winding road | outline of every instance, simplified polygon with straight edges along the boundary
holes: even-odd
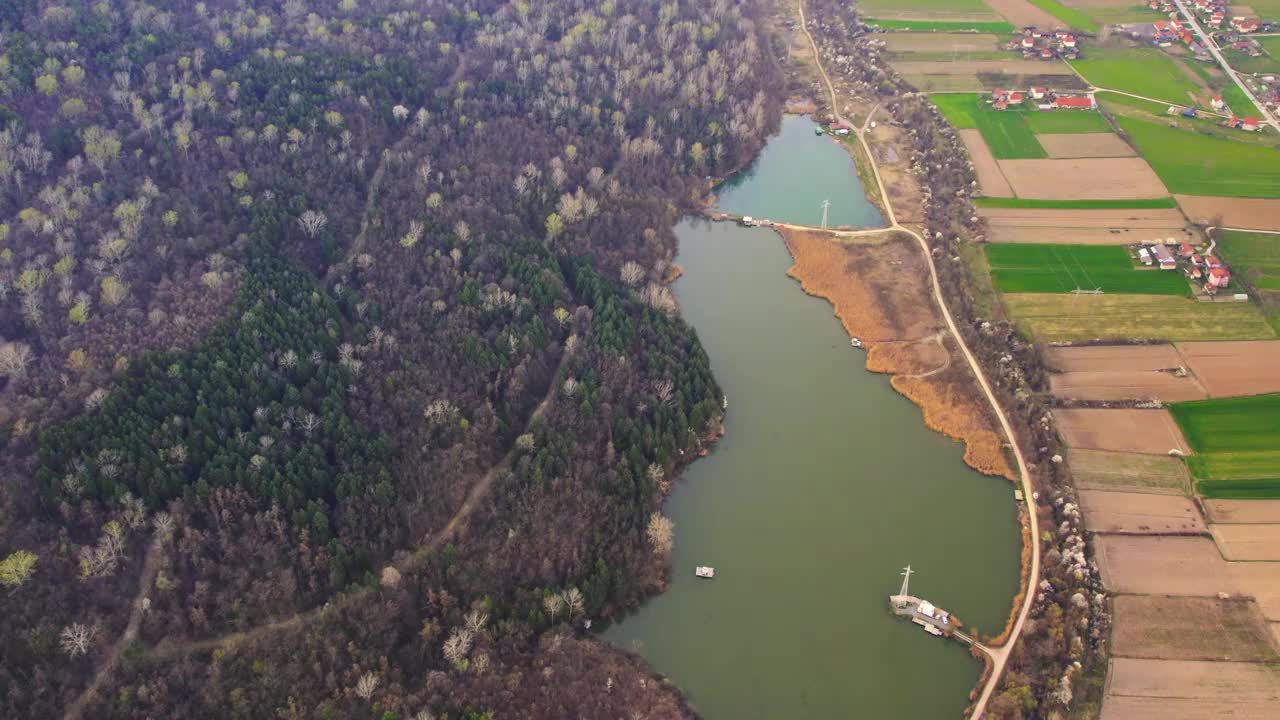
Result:
[[[982,369],[959,332],[942,292],[931,250],[926,240],[917,232],[901,225],[896,218],[876,161],[866,141],[869,124],[879,108],[878,104],[868,114],[866,121],[857,133],[861,146],[869,161],[889,224],[888,230],[907,233],[917,241],[928,264],[934,298],[958,347],[962,352],[998,420],[1016,458],[1029,528],[1032,553],[1030,571],[1027,577],[1023,602],[1005,643],[997,647],[977,646],[992,660],[992,670],[974,706],[972,718],[980,718],[999,684],[1012,649],[1020,635],[1032,605],[1034,594],[1031,590],[1039,581],[1041,559],[1040,555],[1038,519],[1034,502],[1034,490],[1025,460],[1008,419],[994,394]],[[814,52],[815,63],[830,95],[832,111],[837,121],[853,127],[839,112],[838,98],[833,85],[822,63],[821,53],[808,28],[804,10],[804,0],[798,0],[800,24]]]

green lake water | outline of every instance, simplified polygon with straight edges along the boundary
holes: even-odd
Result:
[[[864,352],[853,348],[827,302],[807,296],[785,273],[791,259],[774,231],[689,219],[676,227],[684,276],[674,286],[685,316],[697,330],[729,401],[724,439],[686,471],[664,509],[677,525],[671,588],[605,632],[605,638],[641,654],[687,693],[695,707],[708,718],[958,718],[981,667],[958,642],[933,637],[887,611],[887,596],[898,590],[902,565],[913,565],[912,591],[953,612],[969,626],[990,633],[1002,626],[1018,584],[1018,529],[1011,482],[978,474],[962,463],[962,446],[925,428],[920,410],[889,387],[887,377],[866,372]],[[703,564],[716,567],[715,580],[696,579],[692,569]],[[789,188],[779,179],[784,192],[805,192],[801,182]]]
[[[779,135],[773,137],[749,168],[727,180],[716,188],[716,207],[729,213],[792,223],[819,226],[822,219],[822,202],[829,199],[828,227],[848,226],[858,228],[883,226],[886,222],[879,210],[866,200],[855,166],[846,152],[833,137],[815,135],[816,123],[804,116],[784,115]]]

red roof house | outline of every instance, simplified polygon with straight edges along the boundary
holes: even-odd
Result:
[[[1216,288],[1226,287],[1230,281],[1230,273],[1222,268],[1211,268],[1208,272],[1208,284]]]
[[[1058,108],[1071,109],[1092,109],[1096,107],[1096,102],[1092,96],[1059,96],[1056,100],[1056,105]]]
[[[1244,118],[1241,122],[1240,129],[1247,131],[1256,131],[1259,127],[1259,121],[1255,118]]]
[[[1019,92],[1010,92],[1007,97],[1007,102],[1012,105],[1022,104],[1024,98],[1023,94]]]
[[[1042,87],[1038,87],[1032,86],[1030,89],[1030,94],[1031,98],[1037,100],[1043,98],[1046,94],[1046,89]]]
[[[1191,257],[1194,253],[1192,246],[1188,243],[1182,243],[1179,248],[1179,255],[1183,257]]]
[[[1072,35],[1065,35],[1062,39],[1062,43],[1064,47],[1070,48],[1074,48],[1076,45],[1076,38]]]
[[[1204,259],[1206,267],[1211,269],[1218,268],[1222,267],[1221,261],[1214,256],[1205,256]]]

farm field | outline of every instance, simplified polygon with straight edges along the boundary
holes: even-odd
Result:
[[[1136,492],[1172,495],[1187,495],[1190,491],[1190,480],[1184,464],[1174,457],[1080,449],[1069,450],[1067,460],[1078,487],[1084,489]]]
[[[1058,19],[1065,26],[1079,30],[1095,33],[1100,29],[1097,23],[1087,14],[1079,10],[1067,6],[1055,0],[1028,0],[1031,4]]]
[[[993,10],[981,0],[864,0],[859,5],[859,9],[869,18],[916,19],[925,20],[953,20],[996,19]]]
[[[939,33],[962,32],[967,31],[985,33],[1010,34],[1017,29],[1008,22],[992,20],[988,21],[939,21],[881,18],[865,18],[867,24],[878,26],[886,30],[895,30],[915,32],[935,32]]]
[[[1199,243],[1199,238],[1184,231],[1185,219],[1177,208],[1075,209],[1073,204],[1065,208],[1034,207],[1039,204],[1058,206],[1061,201],[1034,201],[1012,198],[980,198],[977,203],[979,215],[987,221],[989,242],[1082,244],[1103,245],[1131,244],[1156,238],[1176,237],[1180,240]],[[1164,198],[1129,203],[1147,202],[1165,204]],[[993,158],[992,167],[999,170]],[[1120,201],[1090,201],[1103,203]]]
[[[1175,402],[1207,398],[1207,393],[1193,377],[1179,377],[1165,369],[1145,369],[1141,370],[1120,370],[1076,371],[1051,375],[1049,379],[1050,390],[1056,398],[1093,401],[1142,400],[1157,399],[1163,402]]]
[[[1177,534],[1200,535],[1207,529],[1194,503],[1187,497],[1170,495],[1092,490],[1080,490],[1078,496],[1086,527],[1091,532],[1138,534]]]
[[[1099,24],[1111,24],[1145,22],[1164,19],[1163,15],[1134,0],[1060,0],[1063,5],[1083,12]]]
[[[1254,524],[1263,523],[1280,524],[1280,500],[1235,500],[1211,499],[1203,502],[1210,520],[1215,523],[1237,523]]]
[[[1280,525],[1272,524],[1215,524],[1210,526],[1211,532],[1224,557],[1229,561],[1280,561]]]
[[[899,32],[886,34],[879,39],[885,42],[887,51],[895,55],[907,55],[921,53],[965,53],[995,51],[1000,53],[1000,37],[994,34],[979,34],[967,33],[945,34],[930,32]]]
[[[1127,250],[1117,246],[1034,244],[994,244],[985,247],[996,287],[1006,293],[1030,292],[1034,293],[1055,292],[1068,293],[1078,289],[1091,290],[1100,289],[1107,293],[1117,293],[1189,296],[1189,285],[1180,273],[1136,267]]]
[[[1224,259],[1230,263],[1235,274],[1242,276],[1252,286],[1261,290],[1280,291],[1280,235],[1273,234],[1232,231],[1223,231],[1219,243],[1220,251]],[[1280,228],[1280,217],[1275,226]]]
[[[1114,658],[1100,720],[1202,720],[1206,718],[1230,718],[1234,720],[1269,720],[1273,714],[1275,698],[1280,697],[1280,672],[1265,664],[1232,662],[1164,660],[1133,658]]]
[[[1051,293],[1021,293],[1004,296],[1004,305],[1024,333],[1039,342],[1060,342],[1094,340],[1159,339],[1178,341],[1275,339],[1276,334],[1257,307],[1250,303],[1202,303],[1188,299],[1169,296],[1113,295],[1087,296]]]
[[[998,160],[1000,169],[1018,197],[1054,200],[1098,200],[1162,198],[1169,196],[1169,192],[1148,163],[1141,157],[1122,158],[1038,159],[1014,159]]]
[[[1135,151],[1118,136],[1109,132],[1101,133],[1041,134],[1036,137],[1049,158],[1057,159],[1072,158],[1119,157],[1131,157],[1136,155]],[[1167,202],[1162,197],[1158,202]]]
[[[1176,346],[1183,363],[1195,376],[1211,396],[1218,397],[1280,393],[1280,341],[1247,341],[1243,342],[1218,342],[1180,343]]]
[[[1176,195],[1176,199],[1186,214],[1196,222],[1205,225],[1220,224],[1227,227],[1267,230],[1280,229],[1280,199],[1260,198],[1242,198],[1189,195]],[[1266,235],[1276,246],[1280,248],[1280,235]],[[1280,249],[1275,253],[1280,257]]]
[[[1189,78],[1168,54],[1152,48],[1090,48],[1085,58],[1069,63],[1093,85],[1176,104],[1198,103],[1198,96],[1208,90]]]
[[[1013,194],[1013,189],[1004,176],[995,157],[977,129],[967,128],[958,131],[973,164],[979,188],[983,193],[999,196],[1008,196]]]
[[[1239,587],[1230,574],[1228,565],[1211,539],[1201,536],[1135,536],[1100,534],[1093,537],[1095,557],[1105,585],[1112,593],[1156,594],[1214,596],[1219,592],[1236,593]]]
[[[997,197],[980,197],[974,199],[975,206],[979,208],[1025,209],[1038,210],[1136,210],[1177,208],[1178,204],[1173,197],[1132,199],[1082,200],[1049,200],[1025,198]],[[1175,211],[1171,216],[1162,215],[1162,222],[1172,221],[1181,222],[1183,217]],[[1141,220],[1141,217],[1123,217],[1119,214],[1107,217],[1107,223],[1117,219],[1126,222],[1132,219]],[[1091,222],[1093,226],[1100,226],[1087,214],[1078,214],[1078,217]],[[1042,140],[1047,137],[1076,137],[1078,136],[1039,136]],[[1130,213],[1130,215],[1141,216],[1145,213]]]
[[[1170,411],[1196,455],[1188,459],[1188,465],[1198,481],[1197,489],[1207,497],[1228,498],[1280,498],[1280,394],[1250,396],[1177,403],[1170,406]]]
[[[1037,134],[1054,134],[1111,133],[1110,127],[1100,113],[1095,111],[1077,110],[1057,110],[1055,111],[1031,111],[1022,113],[1030,129]]]
[[[1053,416],[1063,441],[1068,447],[1166,456],[1172,448],[1189,455],[1190,449],[1170,414],[1165,409],[1134,409],[1058,408],[1053,411]]]
[[[1257,604],[1253,600],[1136,595],[1121,595],[1114,599],[1115,622],[1112,636],[1113,652],[1116,656],[1179,660],[1206,660],[1248,662],[1264,662],[1278,659],[1273,639]]]
[[[987,4],[996,12],[1016,27],[1035,26],[1047,28],[1051,28],[1059,25],[1055,17],[1027,0],[986,0]]]
[[[1199,134],[1122,116],[1115,119],[1172,192],[1193,195],[1273,198],[1280,197],[1280,154],[1251,144],[1204,136]]]
[[[1224,101],[1232,113],[1244,117],[1260,117],[1261,113],[1256,104],[1254,104],[1236,84],[1233,83],[1222,88],[1221,93]]]

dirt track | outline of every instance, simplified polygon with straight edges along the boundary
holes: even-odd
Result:
[[[944,346],[937,341],[944,325],[930,297],[927,277],[919,251],[909,242],[892,240],[878,244],[848,244],[836,242],[821,232],[781,229],[795,263],[788,274],[800,281],[805,292],[828,300],[850,336],[863,339],[868,352],[867,369],[892,375],[891,385],[921,407],[930,428],[966,443],[965,461],[980,472],[1014,478],[997,427],[984,398],[977,391],[973,378],[949,341]]]
[[[1057,409],[1053,413],[1064,442],[1070,447],[1078,448],[1165,455],[1172,449],[1178,449],[1184,454],[1190,454],[1190,449],[1169,412],[1163,409]]]
[[[999,167],[1019,198],[1060,200],[1121,199],[1140,199],[1168,197],[1168,191],[1144,159],[1136,157],[1124,158],[1030,159],[997,160]]]

